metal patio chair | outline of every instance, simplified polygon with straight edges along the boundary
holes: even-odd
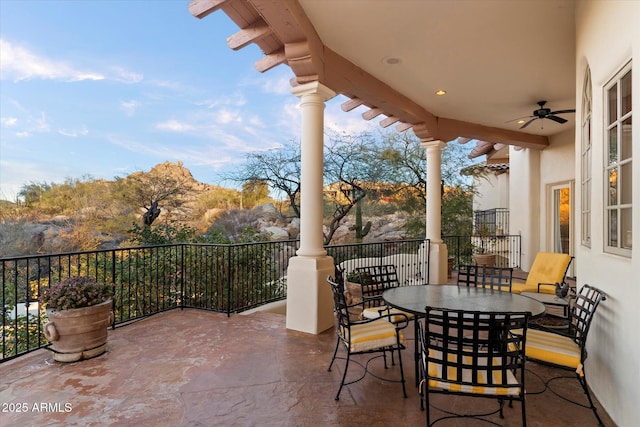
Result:
[[[484,418],[498,413],[500,418],[504,418],[503,409],[505,401],[521,401],[522,425],[526,426],[525,393],[525,360],[523,347],[525,343],[530,313],[464,311],[433,307],[426,307],[424,323],[420,322],[420,382],[421,408],[426,408],[426,425],[430,426],[442,420],[453,418],[474,418],[496,424],[494,421]],[[497,399],[498,405],[496,410],[480,413],[457,413],[452,410],[434,406],[430,398],[433,393],[461,395]],[[442,417],[431,422],[432,407],[444,413]],[[514,329],[521,333],[514,334]]]
[[[408,319],[403,314],[382,314],[375,319],[366,319],[354,322],[349,314],[350,306],[346,303],[344,287],[340,281],[328,276],[327,280],[331,288],[334,302],[336,345],[328,371],[331,370],[336,359],[342,359],[346,361],[340,385],[335,397],[337,401],[344,386],[363,380],[367,373],[381,380],[401,383],[403,395],[407,398],[402,360],[401,350],[405,349],[405,339],[401,330],[407,327]],[[383,359],[385,370],[387,366],[387,352],[392,352],[398,351],[398,359],[400,374],[400,380],[395,380],[382,377],[369,370],[369,363],[379,358]],[[347,374],[351,363],[357,364],[364,369],[362,375],[356,379],[347,381]],[[368,354],[372,355],[364,364],[358,360],[354,360],[353,355]],[[337,357],[338,349],[342,346],[346,352],[346,357]],[[395,361],[392,356],[392,364],[395,365]]]
[[[551,388],[550,383],[555,380],[562,378],[574,378],[571,376],[559,376],[552,378],[545,383],[545,387],[561,398],[575,404],[592,410],[600,426],[603,424],[591,397],[586,377],[584,365],[587,357],[586,342],[592,319],[600,302],[606,300],[606,296],[600,289],[584,284],[578,293],[572,307],[568,335],[546,330],[530,329],[527,335],[525,354],[528,360],[552,366],[565,370],[574,372],[588,400],[588,405],[568,399]]]

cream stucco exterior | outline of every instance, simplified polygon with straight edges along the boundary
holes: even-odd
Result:
[[[626,64],[632,61],[633,100],[632,109],[637,123],[640,112],[640,2],[635,1],[578,1],[576,7],[576,116],[581,118],[582,108],[581,97],[586,68],[590,67],[593,93],[592,118],[592,157],[593,183],[592,190],[591,247],[581,246],[579,234],[575,239],[578,268],[577,285],[588,283],[599,287],[607,293],[607,299],[601,306],[592,326],[589,339],[587,366],[591,388],[616,423],[621,426],[637,426],[640,419],[640,366],[637,356],[640,352],[640,337],[637,312],[640,299],[640,183],[639,153],[640,135],[637,124],[633,130],[633,152],[635,163],[633,169],[633,243],[634,249],[631,258],[604,253],[604,128],[604,86]],[[575,163],[576,177],[580,177],[580,149],[581,131],[578,126],[575,138]],[[575,212],[576,230],[580,230],[580,212]],[[576,206],[580,206],[581,195],[579,189],[576,193]]]

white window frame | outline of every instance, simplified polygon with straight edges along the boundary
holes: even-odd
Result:
[[[610,253],[628,257],[632,256],[632,211],[629,212],[629,230],[622,230],[622,212],[632,208],[632,199],[623,204],[621,200],[623,193],[631,199],[632,193],[632,177],[624,177],[623,167],[631,172],[633,152],[627,158],[621,159],[621,147],[623,140],[623,132],[628,131],[622,126],[624,122],[632,117],[632,107],[626,114],[622,114],[621,82],[623,77],[631,74],[632,66],[630,61],[610,80],[604,88],[603,96],[604,114],[604,133],[603,137],[604,147],[604,219],[604,251]],[[611,109],[609,102],[609,93],[615,87],[616,92],[616,117],[610,117]],[[611,158],[609,134],[615,129],[616,146],[615,151],[615,158]],[[609,183],[611,174],[615,174],[616,187],[613,194]],[[612,236],[610,218],[615,218],[615,236]],[[613,203],[611,197],[616,198]]]
[[[580,184],[581,196],[581,218],[580,222],[581,244],[586,247],[591,247],[591,221],[592,199],[591,191],[592,187],[592,131],[591,127],[592,109],[592,89],[590,67],[586,68],[582,97],[582,116],[581,139],[581,180]]]

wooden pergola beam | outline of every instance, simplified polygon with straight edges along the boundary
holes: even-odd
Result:
[[[227,44],[231,49],[236,50],[242,49],[252,43],[254,43],[267,36],[272,34],[271,28],[263,21],[258,21],[227,38]]]
[[[201,19],[214,12],[220,9],[223,5],[230,0],[191,0],[188,5],[188,9],[191,15],[199,19]]]

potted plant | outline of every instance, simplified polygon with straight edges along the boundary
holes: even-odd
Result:
[[[100,283],[93,279],[85,276],[73,276],[59,282],[44,290],[39,299],[41,304],[45,307],[49,321],[44,328],[44,335],[50,343],[49,349],[53,352],[54,360],[62,362],[73,362],[98,356],[106,351],[106,344],[109,326],[113,324],[114,318],[112,306],[113,285]]]
[[[482,225],[478,229],[473,241],[473,263],[477,265],[491,267],[495,266],[496,257],[495,253],[490,252],[490,248],[494,247],[496,238],[486,225]]]

